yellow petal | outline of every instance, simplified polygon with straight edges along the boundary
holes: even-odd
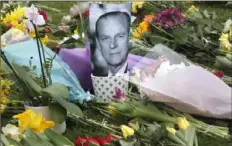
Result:
[[[123,134],[123,137],[126,138],[129,136],[135,135],[134,134],[134,130],[131,128],[125,125],[121,125],[121,130]]]
[[[177,119],[178,125],[180,129],[186,129],[189,125],[189,123],[184,116],[182,119],[182,117],[178,117]]]
[[[40,125],[40,124],[42,120],[42,114],[41,113],[35,114],[36,113],[31,113],[31,118],[29,127],[33,129],[35,129],[41,126]]]
[[[166,130],[171,133],[174,134],[177,132],[174,128],[166,127]]]

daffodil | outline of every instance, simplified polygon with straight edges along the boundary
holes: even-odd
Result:
[[[177,132],[174,128],[166,127],[166,130],[171,133],[175,135],[176,131]]]
[[[41,40],[43,44],[47,44],[49,39],[47,35],[45,35]]]
[[[178,117],[177,120],[178,126],[180,129],[184,129],[188,128],[189,124],[190,125],[188,121],[187,121],[185,117]]]
[[[126,138],[129,136],[135,135],[134,134],[134,130],[131,128],[125,125],[121,125],[121,130],[123,134],[123,137]]]
[[[2,127],[2,130],[3,134],[13,139],[14,139],[19,142],[20,140],[20,136],[19,138],[20,134],[20,131],[18,127],[14,125],[10,124],[8,124],[4,127]]]
[[[232,50],[232,44],[230,42],[229,38],[229,34],[227,33],[222,33],[219,39],[221,48],[222,48],[229,51]],[[231,33],[230,35],[232,35]]]
[[[137,13],[137,11],[138,9],[143,7],[144,2],[132,2],[132,11],[133,13]]]
[[[116,114],[116,108],[114,106],[110,105],[109,105],[107,108],[111,114],[112,116],[116,116],[117,112]]]
[[[146,32],[148,31],[149,27],[149,23],[145,21],[143,21],[143,23],[142,21],[136,29],[135,27],[135,30],[133,32],[133,37],[137,39],[141,39],[142,35]]]
[[[1,91],[0,95],[1,97],[6,96],[8,96],[10,93],[11,86],[13,85],[13,82],[9,80],[3,79],[1,79],[0,86],[1,84],[0,88],[1,86]]]
[[[0,97],[0,100],[2,104],[6,104],[10,101],[9,98],[2,96],[4,97]]]
[[[193,5],[187,10],[187,13],[194,13],[199,12],[199,9],[197,8]]]
[[[47,121],[43,118],[41,113],[36,114],[34,111],[30,110],[26,110],[26,111],[20,114],[12,116],[14,117],[12,118],[18,119],[20,130],[22,132],[28,127],[33,130],[38,132],[43,133],[46,128],[50,128],[54,127],[55,123],[52,121]]]

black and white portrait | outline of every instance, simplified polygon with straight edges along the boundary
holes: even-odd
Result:
[[[127,61],[129,50],[130,25],[131,11],[131,4],[91,4],[90,7],[90,37],[89,35],[90,40],[91,56],[92,68],[92,72],[94,76],[107,76],[118,75],[127,73],[127,69],[128,65]]]

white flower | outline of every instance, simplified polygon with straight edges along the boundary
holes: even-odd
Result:
[[[15,141],[20,141],[20,138],[19,137],[20,133],[19,128],[14,125],[10,124],[8,124],[4,127],[2,127],[2,130],[3,134],[8,136],[11,137],[11,138],[17,140]]]
[[[26,8],[25,12],[25,16],[28,20],[29,21],[33,22],[36,26],[44,25],[45,24],[45,20],[44,20],[43,16],[38,13],[38,9],[32,4],[30,8]],[[29,24],[28,22],[25,24]]]

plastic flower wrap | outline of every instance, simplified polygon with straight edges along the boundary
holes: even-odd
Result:
[[[231,88],[219,78],[212,73],[192,63],[183,56],[173,51],[164,45],[159,44],[154,47],[135,65],[130,74],[130,82],[135,83],[142,93],[148,96],[151,100],[159,102],[163,102],[176,109],[184,112],[206,116],[222,118],[232,118],[230,112],[231,114]],[[141,64],[146,64],[146,62],[149,62],[149,65],[144,66]]]

